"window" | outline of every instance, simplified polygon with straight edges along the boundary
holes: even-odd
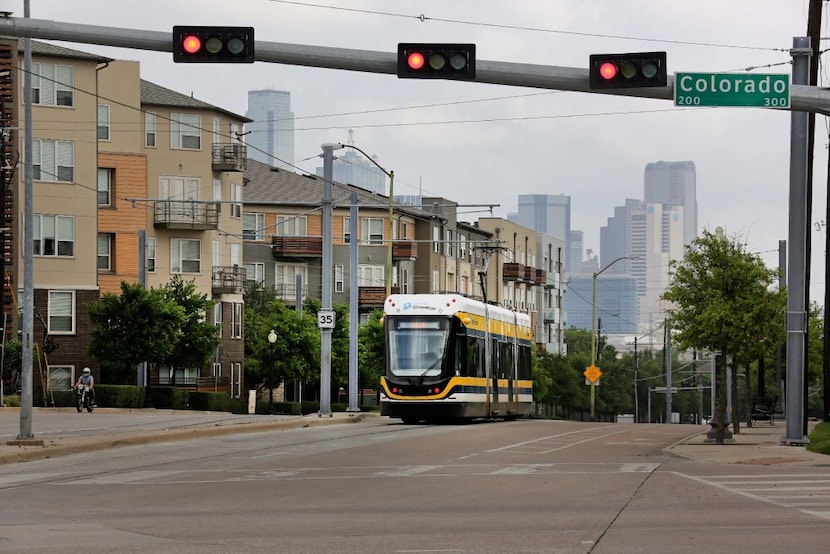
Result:
[[[42,181],[61,182],[72,182],[74,178],[74,143],[70,141],[65,141],[41,139],[32,139],[33,179]]]
[[[97,136],[98,140],[109,141],[110,139],[110,105],[99,104],[97,110]]]
[[[114,170],[110,168],[99,168],[97,174],[97,202],[98,206],[111,206],[111,200],[112,186]]]
[[[233,203],[231,206],[231,217],[238,219],[242,217],[242,185],[238,184],[232,184],[231,187],[231,200]]]
[[[277,217],[277,234],[283,236],[307,236],[307,221],[305,216],[287,216],[281,215]]]
[[[242,325],[243,303],[233,303],[232,319],[231,328],[231,338],[242,338]]]
[[[344,292],[344,265],[334,265],[334,293],[340,293]]]
[[[171,239],[171,273],[200,273],[201,267],[201,262],[200,241],[195,239],[177,239]]]
[[[361,264],[358,268],[358,286],[369,287],[381,287],[385,286],[385,275],[384,266],[380,265],[367,265]]]
[[[73,366],[60,366],[50,365],[48,368],[48,389],[55,391],[67,390],[74,384],[73,377]]]
[[[32,103],[44,106],[73,106],[73,66],[38,63],[32,63]]]
[[[300,275],[302,283],[308,283],[308,266],[305,264],[299,264],[277,263],[275,266],[275,289],[277,296],[283,300],[290,301],[295,300],[297,294],[296,285],[297,276]]]
[[[213,307],[213,320],[214,326],[218,327],[222,325],[222,311],[223,303],[217,302]]]
[[[145,112],[145,147],[156,147],[156,114],[151,112]]]
[[[171,133],[171,149],[180,149],[201,150],[201,136],[200,132],[201,122],[201,117],[197,114],[172,113],[170,117]]]
[[[459,253],[459,258],[466,260],[467,250],[467,246],[466,235],[462,234],[459,234],[459,245],[458,249]]]
[[[146,271],[152,273],[156,271],[156,237],[148,237],[146,244]]]
[[[351,235],[350,226],[350,217],[343,217],[343,238],[344,244],[349,244]]]
[[[33,254],[43,256],[74,256],[74,217],[68,216],[34,214],[33,219],[33,238],[34,245]]]
[[[246,284],[253,284],[264,285],[265,277],[265,263],[261,262],[256,262],[252,263],[246,263],[242,265],[245,271]]]
[[[113,269],[112,265],[113,257],[114,235],[109,233],[99,233],[97,241],[97,270],[112,271]]]
[[[378,218],[363,218],[362,232],[362,236],[361,238],[364,243],[372,245],[379,245],[383,243],[383,220]]]
[[[436,226],[437,227],[433,227],[433,253],[440,253],[440,228]]]
[[[74,291],[48,291],[48,325],[50,334],[70,334],[74,333]]]
[[[256,240],[260,241],[264,240],[264,214],[260,213],[247,213],[243,215],[243,224],[242,228],[243,234],[243,240]]]
[[[445,255],[449,257],[453,256],[454,249],[453,248],[454,243],[453,242],[453,230],[446,230]]]

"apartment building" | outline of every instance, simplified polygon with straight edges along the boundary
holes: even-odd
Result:
[[[118,293],[121,281],[143,282],[148,288],[166,285],[174,275],[195,283],[197,290],[216,301],[214,313],[205,315],[221,328],[222,340],[209,367],[188,369],[175,376],[166,368],[152,370],[148,382],[209,385],[238,397],[243,389],[244,328],[243,324],[242,189],[247,152],[236,138],[247,118],[141,79],[139,63],[114,60],[32,40],[33,72],[33,184],[35,341],[47,355],[46,385],[52,389],[66,388],[88,364],[100,382],[108,381],[86,351],[91,332],[86,306],[107,292]],[[6,211],[11,237],[5,247],[7,280],[18,293],[22,284],[23,168],[16,172]],[[22,73],[14,69],[10,88],[13,104],[15,121],[22,121]],[[11,68],[22,68],[22,41],[5,40],[0,45],[11,50]],[[22,132],[10,136],[14,154],[23,152]]]

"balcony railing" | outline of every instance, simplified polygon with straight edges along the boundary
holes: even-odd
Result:
[[[546,282],[546,277],[547,271],[540,269],[536,269],[535,272],[534,284],[539,285],[544,285]]]
[[[549,309],[543,309],[542,313],[543,315],[543,320],[545,324],[558,324],[560,318],[559,314],[560,314],[559,308],[551,308]]]
[[[378,307],[382,307],[386,299],[386,286],[362,286],[358,288],[358,303],[360,307],[370,307],[374,306]],[[400,290],[399,287],[391,287],[391,294],[398,294]]]
[[[322,256],[322,237],[306,236],[272,236],[271,241],[272,255],[276,258],[287,256],[292,257],[300,256],[313,257],[317,257]]]
[[[524,278],[524,266],[520,264],[516,263],[503,263],[503,279],[507,281],[511,281],[520,280]]]
[[[229,171],[242,172],[246,170],[247,149],[245,145],[237,143],[213,143],[212,148],[212,167],[214,171]]]
[[[225,376],[211,377],[178,377],[175,380],[169,376],[150,375],[148,379],[150,385],[157,386],[174,386],[184,389],[193,389],[203,391],[225,392],[229,390],[229,377]]]
[[[214,294],[224,294],[243,293],[246,279],[246,272],[244,268],[237,266],[229,266],[227,267],[217,266],[212,267],[212,290]]]
[[[211,202],[203,202],[192,200],[168,200],[154,202],[154,226],[172,229],[208,230],[218,228],[219,208],[217,203]]]
[[[417,256],[417,244],[413,241],[408,241],[401,240],[393,242],[392,253],[393,259],[406,259],[415,260]]]

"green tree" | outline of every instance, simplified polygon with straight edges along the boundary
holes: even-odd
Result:
[[[765,336],[774,321],[770,319],[774,313],[772,306],[781,300],[773,297],[784,293],[769,291],[777,272],[765,267],[761,259],[756,255],[746,251],[745,245],[721,235],[706,231],[687,247],[683,260],[672,262],[672,283],[662,297],[673,304],[668,312],[673,332],[672,339],[681,349],[706,349],[717,353],[715,417],[717,424],[716,442],[723,445],[725,433],[726,383],[726,357],[731,354],[738,360],[747,350],[749,342]]]
[[[361,391],[365,388],[378,389],[381,376],[385,375],[385,348],[382,319],[383,311],[375,310],[370,316],[366,324],[360,326],[358,339],[359,345],[358,356],[359,378],[359,387]]]
[[[182,308],[183,317],[174,347],[163,362],[171,367],[175,376],[177,370],[203,367],[211,360],[220,341],[219,329],[207,317],[211,312],[215,303],[204,294],[198,293],[194,281],[185,282],[177,274],[163,289],[166,299]]]
[[[89,350],[90,355],[99,360],[103,380],[116,384],[132,384],[136,382],[136,366],[143,361],[153,364],[163,363],[174,350],[182,332],[182,326],[185,321],[184,309],[176,303],[169,300],[163,289],[146,289],[138,283],[132,284],[121,281],[121,295],[106,293],[97,301],[89,304],[89,312],[93,330]]]

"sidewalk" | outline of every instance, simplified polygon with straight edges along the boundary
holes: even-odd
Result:
[[[79,413],[73,408],[33,408],[32,438],[19,440],[19,408],[0,408],[0,464],[30,461],[74,453],[100,450],[119,446],[145,444],[193,438],[197,436],[210,436],[292,429],[325,425],[355,423],[377,414],[334,412],[331,417],[321,417],[316,414],[301,416],[277,415],[241,415],[225,413],[175,410],[98,408],[91,414]]]
[[[716,463],[758,465],[798,464],[803,465],[830,465],[830,456],[809,451],[803,446],[783,445],[782,441],[786,434],[786,421],[776,420],[774,426],[767,422],[758,422],[751,428],[742,425],[739,433],[734,435],[727,444],[719,445],[707,440],[708,426],[701,426],[700,432],[668,448],[670,452],[688,458]]]

